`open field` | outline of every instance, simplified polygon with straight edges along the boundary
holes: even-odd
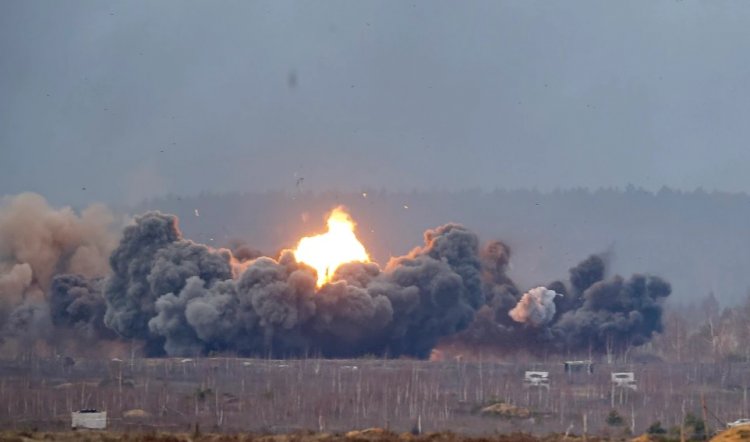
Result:
[[[398,434],[390,432],[381,432],[365,434],[340,434],[304,432],[276,435],[237,434],[161,433],[157,432],[135,433],[101,432],[49,432],[7,431],[0,433],[0,442],[28,442],[36,440],[63,442],[113,442],[118,441],[141,442],[300,442],[486,442],[555,442],[561,440],[566,440],[570,442],[580,442],[582,438],[568,437],[564,439],[564,435],[551,435],[539,438],[528,434],[518,433],[503,435],[494,435],[490,437],[469,437],[447,432],[414,436],[409,433]],[[602,439],[588,438],[587,442],[598,442]]]
[[[398,434],[420,428],[423,433],[448,430],[463,435],[482,435],[502,433],[532,433],[610,434],[641,433],[657,419],[665,429],[679,425],[686,413],[702,416],[701,397],[709,410],[705,418],[710,428],[748,415],[747,387],[750,382],[750,364],[672,364],[596,365],[594,373],[566,374],[560,362],[516,363],[364,359],[350,360],[275,360],[228,358],[103,360],[29,359],[0,362],[0,427],[9,430],[68,430],[71,410],[94,408],[108,411],[109,428],[116,431],[192,432],[197,424],[202,431],[220,433],[288,433],[298,431],[339,432],[372,427],[388,428]],[[522,382],[524,370],[549,370],[550,389],[524,388]],[[610,381],[611,371],[634,371],[639,390],[613,390]],[[623,420],[618,426],[607,425],[609,411],[616,410]]]

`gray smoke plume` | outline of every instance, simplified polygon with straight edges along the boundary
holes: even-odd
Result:
[[[120,243],[110,256],[110,263],[113,273],[106,283],[105,294],[107,309],[104,323],[125,338],[146,338],[148,334],[148,320],[156,314],[154,304],[158,296],[168,293],[152,294],[149,278],[158,252],[181,239],[176,223],[176,217],[154,213],[148,213],[135,219],[135,223],[125,228]]]
[[[106,310],[106,304],[102,293],[104,282],[104,278],[87,279],[80,275],[65,274],[54,276],[49,294],[50,315],[52,323],[55,327],[67,328],[78,332],[80,336],[93,340],[100,338],[111,338],[115,336],[113,332],[104,326],[103,318]]]
[[[217,352],[283,357],[317,353],[329,357],[345,357],[365,354],[427,356],[441,338],[450,337],[467,342],[498,345],[507,351],[524,348],[532,352],[602,351],[626,345],[640,345],[661,329],[661,299],[669,294],[669,286],[650,276],[644,286],[637,276],[626,284],[618,277],[608,282],[601,281],[606,270],[603,258],[593,255],[570,270],[570,285],[558,282],[522,294],[507,274],[511,251],[503,242],[493,241],[480,251],[478,237],[460,225],[450,224],[425,232],[425,245],[390,261],[383,270],[373,263],[349,263],[339,268],[331,281],[318,289],[314,270],[296,261],[292,251],[282,251],[278,259],[259,256],[240,265],[228,250],[216,250],[182,239],[175,217],[152,212],[135,219],[135,224],[127,228],[110,261],[114,272],[107,285],[107,324],[123,336],[145,339],[152,354],[195,355]]]
[[[244,263],[239,274],[233,255],[228,250],[216,250],[182,239],[175,217],[158,213],[149,213],[135,219],[134,224],[126,228],[119,246],[114,251],[110,261],[113,272],[106,285],[105,296],[107,303],[105,323],[123,337],[144,339],[151,354],[158,354],[157,348],[171,355],[197,355],[214,351],[283,356],[319,353],[326,356],[353,356],[369,353],[426,357],[440,337],[453,334],[469,325],[477,308],[484,304],[477,236],[461,226],[451,224],[426,232],[424,246],[414,249],[406,256],[393,259],[383,271],[374,263],[349,263],[338,269],[331,282],[317,289],[314,269],[296,261],[291,251],[283,251],[278,259],[260,257]]]
[[[227,248],[231,251],[232,256],[239,262],[250,261],[265,255],[261,251],[242,241],[238,239],[234,239],[228,242]]]
[[[125,227],[121,241],[110,257],[111,275],[107,281],[104,294],[107,305],[104,323],[123,337],[147,340],[149,353],[158,353],[163,333],[153,334],[153,330],[164,331],[165,327],[149,326],[149,321],[158,314],[157,300],[166,295],[172,295],[160,303],[160,310],[169,310],[172,304],[180,305],[179,294],[190,277],[196,276],[209,284],[232,278],[233,272],[231,252],[223,249],[215,250],[182,238],[175,216],[151,212],[135,218],[134,224]]]
[[[118,244],[110,228],[114,218],[102,207],[89,208],[78,215],[70,209],[51,209],[39,195],[27,194],[4,200],[0,210],[0,336],[29,340],[65,335],[88,339],[133,339],[143,343],[147,355],[193,356],[216,352],[283,357],[317,354],[328,357],[352,357],[366,354],[427,357],[441,339],[500,348],[505,351],[524,349],[533,352],[623,351],[627,346],[644,344],[661,329],[662,300],[670,293],[670,285],[657,277],[636,275],[627,280],[617,276],[605,281],[606,261],[595,254],[571,269],[568,283],[560,281],[522,293],[507,274],[511,255],[510,247],[497,240],[480,249],[478,236],[459,224],[448,224],[425,232],[424,245],[393,259],[382,269],[375,263],[352,262],[339,267],[329,282],[317,288],[315,270],[297,261],[292,251],[282,251],[277,258],[263,256],[246,245],[235,245],[236,257],[230,250],[212,248],[183,238],[175,216],[152,212],[137,217],[124,230]]]
[[[485,300],[481,287],[481,263],[479,255],[479,241],[478,236],[459,224],[447,224],[432,230],[427,230],[424,235],[425,246],[413,250],[404,258],[395,258],[389,266],[401,264],[411,259],[425,256],[447,263],[452,271],[456,273],[462,280],[465,291],[461,299],[475,309],[484,304]]]
[[[605,281],[606,267],[605,261],[601,256],[592,255],[571,269],[569,286],[558,280],[545,287],[539,287],[524,294],[513,307],[508,306],[513,299],[510,294],[500,298],[508,301],[489,303],[478,312],[476,319],[468,329],[446,343],[451,345],[492,347],[502,352],[524,351],[537,354],[598,352],[623,352],[627,347],[641,345],[649,341],[654,334],[662,330],[662,302],[672,292],[669,284],[655,276],[635,275],[626,281],[620,275]],[[488,300],[496,300],[498,287],[516,287],[506,282],[498,284],[485,283],[484,288]],[[493,275],[496,266],[491,259],[486,275]],[[489,265],[484,261],[485,268]]]
[[[157,299],[154,307],[157,315],[149,320],[148,324],[151,332],[165,337],[164,349],[168,355],[194,355],[202,353],[202,346],[194,329],[190,327],[185,316],[185,309],[190,301],[203,295],[204,282],[199,276],[191,276],[186,282],[179,294],[167,293]]]
[[[569,270],[570,289],[561,281],[556,281],[548,285],[549,288],[562,295],[554,300],[556,307],[556,319],[566,312],[576,310],[582,307],[584,301],[583,294],[586,290],[594,284],[604,279],[606,268],[605,259],[599,255],[592,255],[587,258]]]
[[[560,294],[545,287],[537,287],[525,293],[514,308],[509,311],[509,316],[516,322],[529,324],[533,326],[540,326],[551,321],[555,315],[556,307],[553,299]]]
[[[598,255],[592,255],[574,267],[570,269],[570,282],[573,288],[576,293],[582,293],[595,283],[600,281],[604,278],[605,272],[605,263],[603,258]]]
[[[521,296],[520,292],[515,284],[507,274],[507,270],[511,259],[511,248],[504,243],[496,240],[488,243],[481,251],[482,273],[482,290],[486,299],[486,306],[481,308],[486,311],[482,312],[481,319],[488,319],[492,317],[492,321],[501,324],[510,325],[510,318],[507,312],[516,306]]]
[[[564,340],[564,347],[572,349],[591,349],[597,352],[622,352],[629,346],[637,346],[648,342],[654,334],[662,331],[662,302],[671,292],[671,286],[665,281],[655,276],[635,275],[627,280],[617,276],[607,281],[600,281],[590,286],[583,294],[584,301],[580,309],[564,313],[553,327],[552,333]]]

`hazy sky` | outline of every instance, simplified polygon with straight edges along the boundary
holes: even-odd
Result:
[[[93,201],[129,202],[169,192],[194,194],[203,191],[294,189],[299,177],[303,189],[437,189],[517,187],[623,186],[630,183],[656,190],[662,185],[750,192],[750,1],[496,1],[488,2],[388,1],[222,2],[150,1],[107,2],[3,0],[0,4],[0,194],[37,190],[60,204]]]

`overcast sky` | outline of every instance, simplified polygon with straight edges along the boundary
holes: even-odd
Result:
[[[631,183],[654,190],[663,186],[750,191],[750,1],[498,1],[486,2],[390,1],[222,2],[148,1],[108,2],[3,0],[0,4],[0,194],[36,190],[58,203],[129,202],[169,192],[184,193],[294,189],[298,182],[306,190],[379,188],[396,189],[535,188],[621,186]]]

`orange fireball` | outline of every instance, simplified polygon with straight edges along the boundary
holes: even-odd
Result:
[[[337,207],[331,213],[327,220],[328,232],[314,236],[301,238],[294,252],[296,260],[306,264],[315,269],[317,273],[317,286],[320,287],[329,281],[338,267],[345,263],[354,261],[369,262],[369,257],[365,248],[357,238],[354,232],[355,224],[349,215],[342,207]]]

